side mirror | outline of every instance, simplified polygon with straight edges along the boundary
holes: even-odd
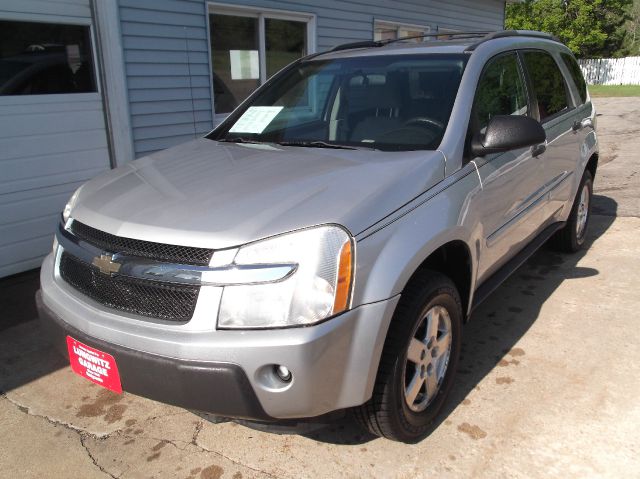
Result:
[[[474,136],[471,143],[471,151],[474,156],[483,156],[494,153],[499,153],[530,146],[538,145],[546,141],[546,132],[539,122],[529,117],[512,115],[497,115],[490,119],[484,134],[479,133]]]

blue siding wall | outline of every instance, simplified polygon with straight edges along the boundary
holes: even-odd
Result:
[[[119,0],[122,35],[135,151],[138,156],[171,146],[203,134],[213,127],[207,37],[207,3],[203,0]],[[374,19],[422,25],[460,30],[501,30],[504,22],[504,0],[395,0],[227,0],[219,3],[316,14],[317,18],[317,51],[326,50],[338,44],[352,41],[372,39]]]
[[[206,4],[201,0],[190,1],[180,0],[119,0],[123,48],[135,152],[139,156],[177,144],[210,131],[212,124],[212,114],[207,37],[207,25]]]

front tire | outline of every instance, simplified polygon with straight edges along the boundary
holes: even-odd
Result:
[[[393,318],[386,340],[372,397],[367,403],[355,409],[355,417],[369,432],[393,440],[411,443],[420,440],[427,434],[432,423],[442,408],[451,390],[459,359],[461,345],[462,313],[461,301],[456,287],[449,278],[435,271],[425,271],[421,278],[414,280],[403,293]]]
[[[569,217],[565,226],[557,232],[552,241],[552,246],[557,250],[562,252],[571,253],[579,251],[583,246],[586,239],[591,212],[591,208],[593,192],[593,179],[590,171],[585,170]]]

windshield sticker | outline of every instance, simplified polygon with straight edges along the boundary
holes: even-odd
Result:
[[[253,106],[248,108],[229,130],[230,133],[250,133],[261,134],[283,108],[283,106]]]

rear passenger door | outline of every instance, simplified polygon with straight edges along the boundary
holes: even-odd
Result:
[[[588,155],[595,143],[596,139],[595,135],[594,110],[593,104],[588,97],[587,90],[587,85],[579,65],[575,58],[569,53],[560,53],[561,65],[566,67],[566,72],[565,77],[570,80],[570,88],[574,101],[575,108],[572,112],[572,128],[575,133],[581,162],[580,166],[585,165],[589,159]],[[573,200],[579,182],[581,177],[577,178],[572,181],[568,181],[575,187],[568,193],[572,196],[568,199]],[[581,175],[582,171],[579,167],[576,176]]]
[[[542,50],[526,50],[521,52],[533,97],[533,113],[539,120],[547,133],[547,147],[545,153],[541,156],[543,168],[543,187],[548,199],[545,211],[545,220],[551,221],[554,217],[559,216],[565,203],[573,197],[573,175],[579,160],[579,142],[574,125],[579,115],[566,81],[553,54]]]
[[[541,212],[544,208],[541,187],[543,182],[542,163],[539,158],[532,156],[532,148],[528,147],[499,154],[494,154],[479,158],[470,158],[476,163],[482,184],[482,190],[476,198],[474,206],[482,223],[484,240],[479,260],[478,281],[482,282],[523,247],[538,230],[542,222]],[[494,57],[486,64],[477,86],[470,123],[469,138],[484,131],[490,119],[497,115],[519,115],[532,116],[531,102],[527,90],[526,81],[519,57],[516,52],[508,52]]]

